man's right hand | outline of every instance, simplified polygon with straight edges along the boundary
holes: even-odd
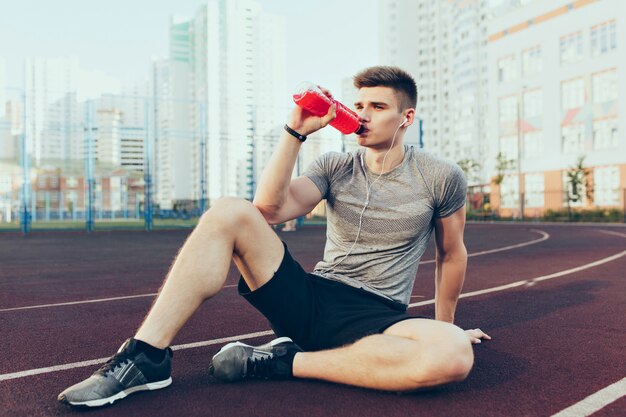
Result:
[[[300,134],[306,136],[319,130],[328,125],[336,116],[336,106],[333,102],[325,116],[319,117],[314,115],[308,111],[298,106],[294,108],[289,119],[288,126]],[[332,99],[331,93],[326,89],[320,87],[323,93]]]
[[[472,344],[480,344],[483,339],[486,340],[491,340],[491,337],[482,331],[482,330],[478,328],[476,329],[471,329],[465,330],[465,332]]]

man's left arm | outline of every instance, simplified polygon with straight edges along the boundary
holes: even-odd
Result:
[[[436,320],[454,323],[455,312],[458,299],[462,289],[467,265],[467,252],[463,240],[463,236],[465,224],[465,207],[462,207],[450,215],[443,218],[435,218],[436,265],[435,280],[435,316]]]
[[[435,300],[436,320],[454,323],[455,314],[457,302],[463,286],[467,264],[467,252],[463,240],[466,213],[464,206],[449,216],[435,219],[436,262],[435,285],[436,291]],[[470,329],[464,331],[472,344],[481,343],[481,339],[489,340],[492,338],[480,329]]]

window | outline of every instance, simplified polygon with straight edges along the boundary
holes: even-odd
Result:
[[[500,123],[513,121],[517,120],[517,96],[510,96],[499,99],[499,117]]]
[[[544,207],[544,176],[541,172],[537,174],[526,174],[524,180],[524,199],[526,207]]]
[[[517,78],[516,64],[515,55],[511,55],[506,57],[499,59],[498,64],[498,79],[500,82],[504,82],[512,80]]]
[[[575,124],[575,125],[562,126],[562,144],[564,153],[576,153],[580,152],[584,150],[584,124]]]
[[[583,49],[582,32],[578,32],[572,33],[561,37],[560,42],[560,50],[561,64],[568,64],[580,61],[583,57]]]
[[[593,103],[601,103],[616,100],[618,92],[616,70],[612,70],[606,71],[592,75],[592,85]]]
[[[535,90],[524,93],[523,98],[523,117],[527,118],[539,116],[543,113],[543,99],[542,90]]]
[[[536,131],[534,132],[529,132],[524,134],[522,143],[523,145],[523,158],[538,158],[542,155],[543,151],[543,131]]]
[[[517,161],[518,155],[517,136],[509,136],[505,137],[500,137],[500,151],[507,160],[513,160]]]
[[[576,79],[562,82],[561,87],[561,95],[562,109],[564,110],[581,107],[585,101],[585,84],[583,78]]]
[[[536,74],[542,72],[542,58],[540,45],[526,50],[522,52],[522,69],[524,76]]]
[[[519,208],[519,186],[518,177],[515,175],[506,175],[500,185],[501,207],[504,208]]]
[[[616,49],[616,23],[614,19],[613,21],[606,22],[591,28],[591,52],[592,56],[596,56],[610,52]]]
[[[609,167],[596,168],[594,171],[594,195],[595,203],[600,206],[615,205],[619,204],[619,169],[616,165]]]
[[[593,120],[593,149],[603,149],[616,148],[618,145],[618,126],[616,118],[609,118],[611,119]]]

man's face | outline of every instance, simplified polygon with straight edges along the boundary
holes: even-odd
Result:
[[[394,134],[399,125],[406,119],[404,113],[399,111],[399,101],[393,89],[389,87],[378,86],[376,87],[364,87],[359,90],[355,107],[357,113],[366,129],[362,134],[357,136],[357,141],[359,145],[367,147],[378,148],[386,148],[390,146]],[[403,132],[399,131],[396,137],[397,144]]]

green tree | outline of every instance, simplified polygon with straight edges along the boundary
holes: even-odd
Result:
[[[575,165],[569,168],[566,173],[568,185],[567,190],[568,207],[570,202],[576,203],[583,202],[585,195],[589,201],[593,200],[593,190],[589,179],[590,177],[590,170],[584,166],[585,156],[580,156]]]
[[[500,151],[496,157],[496,170],[497,174],[494,180],[495,185],[500,185],[504,178],[506,172],[511,169],[515,166],[515,159],[507,159],[505,155]]]
[[[480,173],[481,165],[477,162],[471,158],[466,158],[456,162],[463,171],[469,183],[476,183],[480,181]]]

